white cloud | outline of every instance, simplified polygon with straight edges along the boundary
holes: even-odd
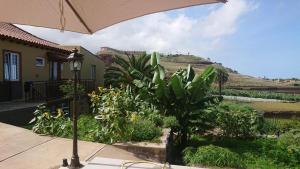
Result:
[[[210,8],[209,13],[205,16],[198,18],[186,15],[182,12],[176,16],[171,16],[165,13],[159,13],[150,15],[118,24],[100,31],[92,35],[84,35],[76,33],[67,32],[61,33],[61,31],[27,26],[19,26],[22,28],[38,36],[61,44],[72,45],[81,45],[94,52],[98,51],[100,46],[107,46],[120,49],[133,50],[142,50],[151,51],[170,52],[174,53],[178,51],[179,52],[199,54],[204,53],[212,49],[216,49],[222,42],[223,38],[236,32],[238,28],[238,24],[241,17],[248,12],[256,8],[258,5],[250,3],[245,0],[229,0],[229,2],[224,5],[217,7]],[[187,12],[188,9],[183,11]]]

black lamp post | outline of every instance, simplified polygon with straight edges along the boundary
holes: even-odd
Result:
[[[73,146],[71,162],[69,168],[73,169],[80,168],[81,166],[78,154],[77,133],[77,121],[78,117],[77,106],[77,102],[78,98],[77,89],[79,78],[79,74],[82,66],[83,58],[81,54],[79,54],[77,49],[76,48],[72,50],[72,52],[67,59],[69,63],[70,67],[70,69],[74,74],[74,90],[73,109],[73,113],[72,111],[73,117],[72,116],[73,122]]]

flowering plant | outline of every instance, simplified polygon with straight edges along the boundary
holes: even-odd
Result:
[[[49,108],[48,110],[45,104],[42,104],[37,106],[37,108],[34,112],[34,116],[35,116],[30,122],[30,123],[34,123],[33,129],[32,127],[33,132],[40,134],[52,135],[61,136],[65,136],[69,134],[71,129],[71,123],[69,118],[65,117],[65,115],[61,108],[54,112],[50,112]]]

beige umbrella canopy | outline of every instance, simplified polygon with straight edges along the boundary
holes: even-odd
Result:
[[[0,0],[0,22],[5,22],[43,27],[53,28],[58,29],[76,32],[92,34],[93,33],[104,28],[120,22],[141,16],[149,14],[174,9],[198,5],[221,2],[225,2],[227,0]]]

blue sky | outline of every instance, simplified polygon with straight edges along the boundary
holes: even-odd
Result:
[[[300,21],[300,0],[290,0],[284,1],[276,0],[271,2],[271,0],[265,0],[263,1],[255,1],[259,3],[257,8],[244,16],[241,20],[238,27],[238,31],[224,39],[225,46],[209,54],[213,57],[213,58],[227,66],[237,69],[240,73],[258,76],[264,76],[273,78],[280,77],[295,77],[300,78]]]
[[[300,78],[300,0],[230,0],[225,4],[217,4],[193,7],[155,14],[124,22],[110,27],[100,31],[93,35],[85,35],[67,32],[61,33],[60,31],[26,26],[21,27],[34,34],[43,38],[62,44],[79,44],[94,52],[98,51],[101,46],[108,46],[120,49],[131,50],[136,50],[157,51],[167,53],[190,53],[217,61],[228,67],[232,68],[243,74],[262,77],[265,76],[271,78],[288,78],[295,77]]]

